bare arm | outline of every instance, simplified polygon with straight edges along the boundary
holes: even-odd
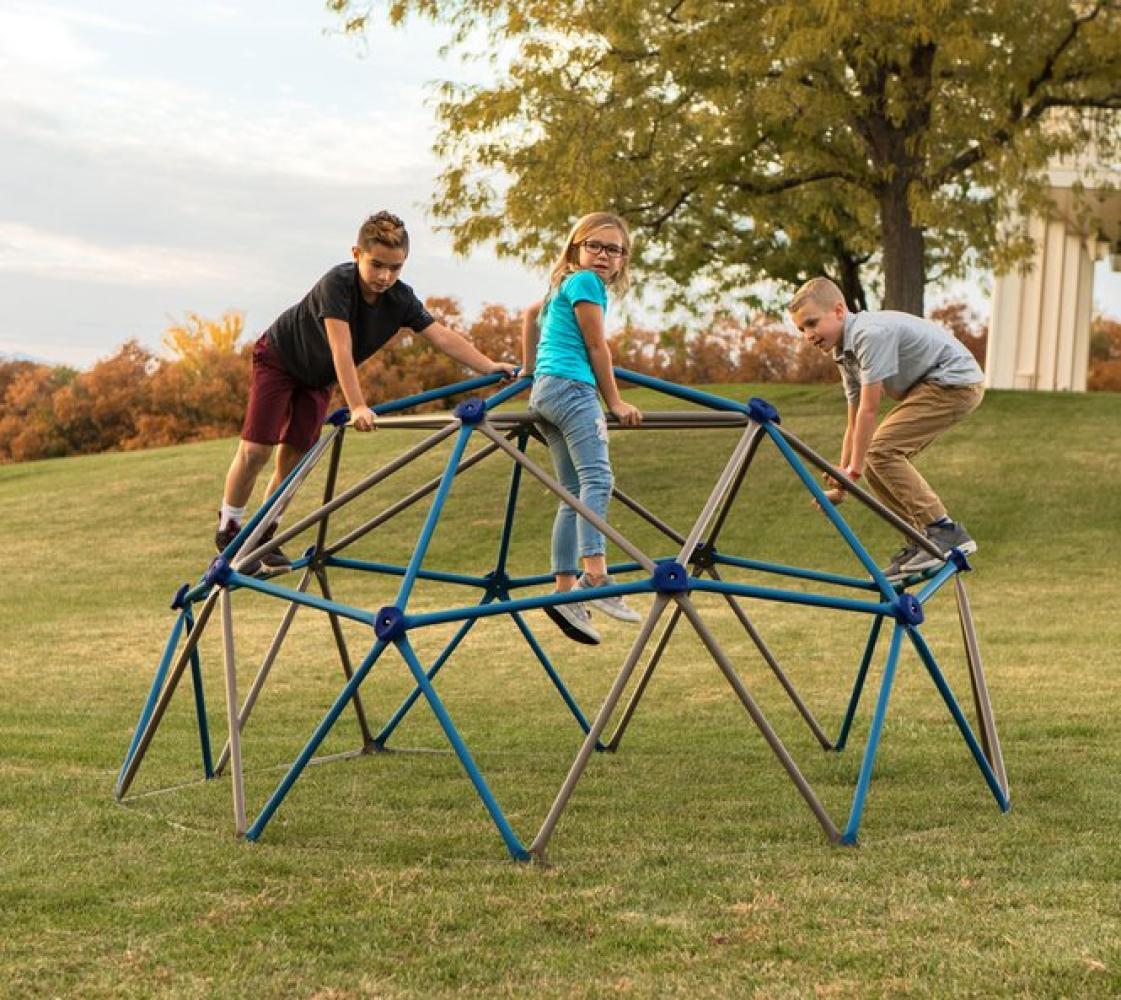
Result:
[[[860,404],[854,410],[850,405],[850,420],[849,429],[846,433],[847,453],[843,449],[842,460],[844,470],[850,478],[856,478],[862,475],[865,459],[877,426],[878,412],[883,392],[882,381],[861,386]]]
[[[456,361],[482,374],[501,373],[509,376],[516,370],[516,365],[503,362],[496,362],[480,352],[467,338],[438,322],[435,322],[417,333],[435,347]]]
[[[521,340],[523,369],[522,374],[527,375],[532,374],[535,366],[537,345],[539,338],[539,330],[538,321],[543,304],[543,300],[531,305],[524,311],[522,321],[522,336]]]
[[[604,334],[604,316],[602,308],[594,302],[583,301],[575,303],[574,310],[588,353],[590,363],[600,392],[609,409],[624,426],[638,426],[643,416],[638,408],[622,400],[613,372],[612,359]]]
[[[351,414],[351,421],[357,430],[364,431],[373,429],[376,425],[376,417],[366,403],[359,381],[356,367],[353,360],[351,331],[348,322],[335,318],[325,318],[324,323],[338,383]]]

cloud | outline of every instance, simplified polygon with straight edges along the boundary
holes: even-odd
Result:
[[[126,285],[153,284],[185,286],[201,282],[219,281],[232,265],[241,266],[242,261],[210,251],[194,254],[168,246],[143,245],[112,247],[30,226],[0,222],[0,270],[45,277],[65,276],[69,280],[108,282]]]

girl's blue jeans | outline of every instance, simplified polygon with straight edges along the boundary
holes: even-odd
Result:
[[[535,376],[529,402],[529,408],[548,442],[558,480],[566,489],[599,515],[605,518],[613,484],[613,477],[609,458],[607,427],[595,386],[583,382],[552,375]],[[606,548],[604,535],[562,500],[558,508],[552,534],[552,573],[557,574],[575,574],[579,572],[578,556],[605,555]]]

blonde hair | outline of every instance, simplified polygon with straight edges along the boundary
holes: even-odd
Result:
[[[358,248],[369,253],[376,243],[392,249],[403,249],[407,254],[409,250],[409,237],[403,221],[393,213],[382,210],[368,217],[361,226],[356,240]]]
[[[815,277],[803,284],[794,295],[787,309],[792,315],[811,302],[824,309],[832,308],[837,302],[844,302],[844,296],[839,287],[831,280],[825,277]]]
[[[629,263],[631,247],[631,237],[626,223],[620,216],[607,212],[593,212],[580,218],[572,228],[563,250],[551,269],[549,295],[553,293],[567,276],[579,270],[579,244],[599,230],[608,227],[614,227],[620,231],[625,252],[621,260],[619,270],[610,283],[621,296],[630,287]]]

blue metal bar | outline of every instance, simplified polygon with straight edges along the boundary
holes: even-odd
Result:
[[[387,645],[379,639],[339,694],[305,746],[260,813],[245,833],[246,840],[256,841],[276,810],[304,769]]]
[[[936,573],[916,596],[918,601],[923,605],[932,596],[949,580],[958,572],[958,567],[950,560]]]
[[[272,493],[267,498],[220,554],[228,560],[238,551],[241,545],[273,507],[282,493],[309,461],[317,460],[330,442],[341,432],[341,428],[333,428],[332,432],[320,440],[302,456],[295,466]]]
[[[502,601],[487,604],[409,615],[408,620],[409,629],[466,620],[475,617],[487,617],[567,603],[577,603],[588,599],[593,589],[581,589],[563,593],[552,592],[546,595]],[[594,589],[595,596],[625,596],[653,592],[653,585],[648,580],[627,584],[615,584]]]
[[[710,580],[699,578],[690,578],[690,589],[721,594],[729,594],[787,603],[880,615],[892,616],[894,612],[891,605],[849,598],[767,588],[724,580]]]
[[[205,777],[209,779],[214,777],[214,773],[201,668],[201,661],[197,644],[192,651],[190,658],[197,724],[199,729],[200,747]],[[196,624],[189,604],[184,610],[188,636]]]
[[[445,503],[461,459],[473,428],[469,425],[464,425],[460,430],[450,455],[441,483],[437,490],[396,598],[395,605],[404,611],[433,534],[439,522],[439,517]]]
[[[502,381],[503,376],[498,374],[489,374],[480,376],[435,389],[429,390],[400,399],[379,404],[372,408],[376,415],[389,415],[429,402],[447,398],[454,395],[470,392]]]
[[[372,743],[379,748],[383,748],[388,739],[403,720],[422,693],[420,686],[414,686],[413,691],[405,698],[389,720],[374,738]],[[465,621],[427,672],[427,677],[431,682],[466,635],[477,622],[477,617]]]
[[[917,628],[907,627],[908,636],[926,667],[948,708],[1002,812],[1010,810],[1010,801],[1000,785],[993,770],[934,658],[927,644]]]
[[[873,621],[865,648],[839,734],[834,744],[834,751],[841,752],[845,747],[866,678],[875,650],[884,619],[883,615],[877,615]]]
[[[532,386],[533,382],[532,378],[522,377],[517,379],[510,385],[500,390],[484,401],[484,409],[489,412],[508,400],[516,396],[526,389]]]
[[[330,613],[374,627],[377,613],[366,612],[337,602],[317,597],[308,593],[279,586],[260,579],[232,571],[228,583],[232,589],[234,585]]]
[[[786,440],[771,424],[767,423],[762,426],[824,512],[876,583],[884,597],[889,600],[894,599],[895,591],[883,572],[872,559],[867,551],[835,507],[826,497],[824,491]]]
[[[713,561],[718,565],[726,565],[760,572],[787,576],[795,578],[865,590],[878,590],[876,584],[866,579],[846,576],[794,567],[781,564],[775,564],[732,556],[717,552]]]
[[[868,737],[848,822],[840,841],[845,844],[855,844],[866,797],[871,778],[875,756],[881,736],[892,684],[899,658],[903,627],[896,622],[894,629]]]
[[[522,467],[520,463],[514,462],[511,474],[503,525],[499,543],[494,573],[498,575],[505,575],[506,566],[516,510],[516,504],[520,486]],[[518,450],[524,453],[529,435],[527,430],[523,429],[518,433],[516,444]]]
[[[660,379],[621,368],[615,366],[614,371],[616,377],[636,385],[657,390],[667,395],[685,400],[711,409],[748,414],[748,408],[743,404],[709,393],[667,382]]]
[[[560,695],[585,734],[590,731],[590,724],[563,682],[543,649],[521,614],[513,612],[512,617]],[[597,740],[596,749],[602,752],[607,748],[601,741]]]
[[[506,581],[506,589],[511,590],[545,585],[554,583],[554,578],[552,574],[540,574],[540,575],[511,578]],[[639,563],[632,561],[607,565],[607,571],[612,577],[639,571],[646,572]],[[674,561],[674,555],[653,560],[657,562]]]
[[[401,577],[407,573],[407,567],[396,565],[334,556],[324,559],[324,565]],[[484,589],[489,585],[486,578],[453,573],[420,569],[415,576],[421,579],[475,587]]]
[[[147,726],[163,686],[174,654],[187,621],[185,608],[176,618],[171,630],[152,682],[148,696],[142,709],[117,779],[117,789],[119,794],[120,785],[136,751],[144,730]]]
[[[529,853],[515,834],[474,762],[466,745],[460,736],[441,700],[430,683],[407,638],[396,640],[396,645],[433,711],[460,761],[497,828],[514,860],[525,861],[530,859]]]

